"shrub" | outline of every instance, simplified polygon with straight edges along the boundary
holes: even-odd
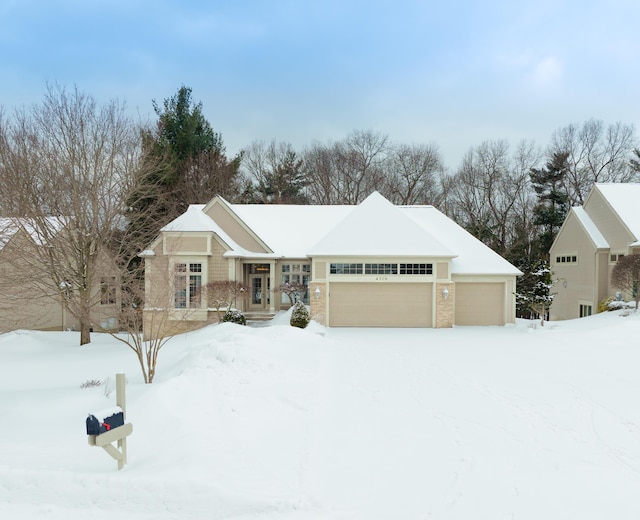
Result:
[[[304,304],[300,301],[297,301],[293,307],[292,313],[290,321],[290,325],[296,327],[301,328],[305,328],[309,324],[310,320],[310,315],[308,310]]]
[[[242,312],[235,310],[228,310],[222,318],[222,322],[229,322],[241,325],[246,325],[246,319]]]
[[[597,313],[606,312],[613,310],[610,304],[614,301],[614,297],[607,297],[602,300],[598,303]]]

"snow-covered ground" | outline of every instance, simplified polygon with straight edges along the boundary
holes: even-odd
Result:
[[[268,328],[248,328],[225,323],[173,338],[161,352],[156,383],[144,385],[133,353],[106,335],[93,334],[93,344],[80,348],[77,333],[16,332],[0,336],[0,518],[10,520],[196,519],[291,520],[350,519],[492,519],[635,519],[640,518],[640,314],[616,311],[579,320],[548,324],[543,328],[523,320],[510,327],[462,327],[451,329],[325,329],[313,323],[305,330],[291,328],[283,314]],[[103,449],[88,446],[85,431],[86,413],[115,405],[115,373],[127,374],[127,413],[134,430],[128,441],[129,463],[121,472]],[[91,380],[101,380],[102,386],[80,387]]]

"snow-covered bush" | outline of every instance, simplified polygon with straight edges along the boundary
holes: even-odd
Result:
[[[597,309],[597,313],[605,312],[609,311],[614,310],[614,307],[612,307],[612,303],[616,302],[615,301],[614,297],[606,297],[599,302]]]
[[[301,301],[297,301],[293,306],[291,315],[290,324],[292,326],[300,328],[306,328],[310,321],[310,314],[306,306]]]
[[[229,322],[241,325],[246,325],[246,319],[243,313],[239,311],[234,309],[235,310],[230,310],[226,312],[222,319],[222,322]]]

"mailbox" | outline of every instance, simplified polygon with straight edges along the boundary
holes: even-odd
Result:
[[[122,408],[117,406],[95,413],[90,413],[86,420],[86,427],[87,435],[99,435],[107,432],[124,425],[124,416]]]

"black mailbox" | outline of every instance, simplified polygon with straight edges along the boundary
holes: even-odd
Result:
[[[89,414],[86,420],[86,425],[87,435],[99,435],[118,427],[124,425],[124,415],[122,409],[119,407],[115,407],[93,414]]]

